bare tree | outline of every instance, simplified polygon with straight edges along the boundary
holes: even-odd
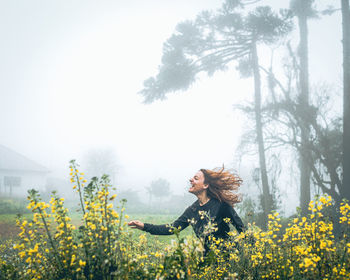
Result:
[[[343,42],[343,174],[344,196],[350,201],[350,15],[349,0],[341,0],[342,20]]]
[[[314,0],[291,0],[291,9],[295,14],[298,20],[299,34],[299,39],[300,37],[298,54],[299,60],[298,74],[299,82],[299,88],[298,101],[303,108],[307,110],[309,103],[309,63],[308,59],[309,55],[308,48],[308,18],[315,16],[315,11],[312,7]],[[310,128],[305,123],[301,123],[300,131],[301,133],[301,143],[299,156],[300,158],[300,206],[303,215],[306,215],[308,208],[308,204],[310,200],[310,175],[311,171],[307,162],[309,156],[307,146],[309,140]]]
[[[111,183],[114,184],[116,183],[116,174],[120,167],[118,164],[117,156],[114,150],[109,148],[102,148],[98,149],[92,149],[88,151],[85,155],[84,160],[86,168],[86,172],[88,176],[93,177],[100,177],[105,174],[109,175],[111,179]]]
[[[288,70],[286,87],[283,86],[281,82],[276,79],[272,72],[265,71],[269,73],[269,77],[271,81],[270,87],[273,97],[271,101],[266,103],[263,109],[263,114],[266,119],[270,119],[270,122],[274,129],[266,129],[269,135],[266,135],[266,141],[269,147],[279,147],[287,145],[295,148],[298,153],[303,153],[306,148],[308,156],[305,163],[311,171],[313,182],[322,189],[322,192],[330,194],[339,204],[344,195],[344,187],[341,181],[342,161],[342,147],[341,119],[328,105],[333,90],[327,86],[322,86],[315,89],[312,96],[312,101],[306,109],[299,101],[297,92],[291,85],[291,80],[297,76],[297,67],[293,67],[289,65]],[[303,142],[301,130],[304,126],[309,126],[309,137],[307,142]]]
[[[167,180],[162,178],[158,178],[158,179],[152,181],[150,185],[147,189],[148,191],[151,195],[153,198],[153,196],[159,198],[166,197],[170,195],[170,184]]]

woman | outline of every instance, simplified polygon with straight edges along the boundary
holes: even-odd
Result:
[[[205,241],[205,248],[207,253],[209,246],[209,234],[215,237],[224,239],[228,238],[229,227],[228,222],[231,222],[236,228],[239,233],[245,229],[241,219],[233,208],[234,204],[240,202],[239,196],[231,191],[237,191],[243,180],[222,168],[217,170],[200,169],[190,180],[191,185],[189,192],[197,196],[198,200],[188,207],[180,217],[170,225],[155,225],[141,222],[137,220],[130,221],[128,224],[130,227],[139,229],[157,235],[169,235],[173,233],[173,228],[177,228],[181,230],[185,229],[190,224],[191,224],[197,237],[203,237]],[[208,229],[208,224],[214,222],[215,226],[215,231]]]

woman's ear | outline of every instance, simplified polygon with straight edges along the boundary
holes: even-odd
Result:
[[[209,184],[204,184],[204,188],[207,189],[209,186]]]

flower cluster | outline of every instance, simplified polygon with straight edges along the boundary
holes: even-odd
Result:
[[[49,203],[42,201],[38,192],[31,189],[28,198],[28,209],[32,211],[32,219],[19,218],[17,222],[20,232],[17,241],[9,241],[4,245],[0,244],[0,279],[165,279],[186,279],[190,280],[205,279],[350,279],[350,205],[344,201],[336,213],[331,196],[322,196],[309,203],[309,214],[305,217],[298,216],[284,221],[277,212],[270,213],[266,230],[261,229],[254,225],[249,225],[247,230],[239,234],[235,231],[229,232],[230,238],[224,240],[213,237],[217,226],[214,221],[210,221],[204,231],[206,235],[199,239],[192,235],[182,238],[179,229],[172,228],[175,237],[170,244],[166,245],[153,238],[149,239],[145,233],[130,231],[126,228],[125,200],[118,207],[114,202],[116,198],[108,177],[94,178],[89,182],[84,178],[84,174],[78,170],[76,162],[71,161],[71,182],[79,198],[81,222],[73,224],[63,198],[53,193]],[[208,213],[200,212],[201,219],[209,219]],[[209,244],[209,252],[203,249]],[[338,237],[334,235],[338,226]],[[230,223],[229,219],[225,219],[225,223]]]
[[[81,225],[78,230],[72,223],[68,210],[64,205],[64,198],[59,198],[54,191],[49,203],[41,201],[39,193],[30,189],[28,198],[29,203],[27,208],[33,212],[33,220],[18,219],[17,224],[20,229],[18,242],[13,247],[17,252],[19,260],[16,272],[18,279],[95,279],[101,275],[110,275],[117,267],[117,262],[122,256],[122,249],[119,237],[123,235],[123,218],[127,218],[124,214],[124,207],[117,213],[113,205],[116,195],[111,195],[108,176],[104,176],[100,179],[95,178],[87,185],[82,173],[78,171],[76,163],[71,161],[71,181],[74,185],[73,188],[79,195],[82,218]]]
[[[291,220],[282,232],[282,225],[278,213],[269,215],[268,227],[267,231],[251,227],[248,231],[237,238],[241,243],[241,249],[234,258],[236,266],[232,266],[241,278],[248,277],[252,277],[255,279],[315,279],[319,278],[326,279],[350,279],[349,240],[344,231],[343,235],[337,242],[334,233],[332,215],[328,215],[334,209],[332,198],[326,195],[309,203],[309,208],[310,214],[306,217],[297,217]],[[345,221],[344,217],[348,215],[347,209],[350,208],[347,203],[343,203],[340,210],[342,215],[339,221],[341,223]],[[251,236],[254,241],[253,243],[249,241]],[[250,261],[249,265],[246,264]]]

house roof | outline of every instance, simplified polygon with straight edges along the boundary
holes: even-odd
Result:
[[[35,162],[16,152],[0,144],[0,170],[24,171],[45,172],[49,172],[49,170],[45,167]]]

